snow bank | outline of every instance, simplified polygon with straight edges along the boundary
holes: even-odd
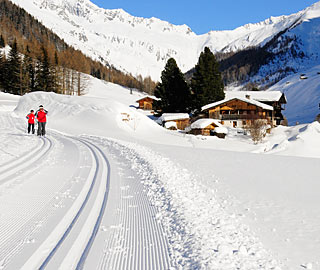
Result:
[[[115,140],[114,146],[120,148],[123,157],[129,161],[141,177],[141,181],[145,186],[150,200],[158,209],[157,219],[161,222],[171,243],[172,253],[176,269],[277,269],[279,264],[263,247],[259,241],[250,231],[248,227],[240,222],[236,215],[227,213],[222,205],[215,199],[215,191],[202,185],[188,170],[174,163],[166,157],[159,154],[144,146]]]
[[[280,143],[276,143],[272,145],[269,144],[269,149],[268,153],[295,156],[313,157],[320,158],[320,123],[316,121],[312,123],[307,125],[300,125],[294,128],[286,129],[286,134]],[[277,130],[274,131],[275,137],[277,133]]]

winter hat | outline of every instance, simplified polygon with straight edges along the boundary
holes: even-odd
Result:
[[[40,105],[39,108],[43,108],[43,105]]]

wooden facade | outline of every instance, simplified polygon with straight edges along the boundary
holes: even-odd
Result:
[[[287,102],[285,95],[285,94],[279,91],[226,91],[226,100],[229,100],[234,98],[238,98],[245,99],[261,103],[262,105],[264,104],[273,107],[273,126],[280,125],[284,118],[282,111],[286,108],[284,107]]]
[[[283,116],[282,112],[284,109],[282,106],[282,104],[286,104],[287,102],[284,94],[282,94],[279,100],[273,101],[259,101],[261,102],[268,105],[272,106],[274,110],[273,113],[273,117],[274,125],[280,125],[282,120],[284,120],[284,116]]]
[[[179,130],[183,130],[190,125],[190,119],[179,119],[175,120],[169,120],[175,122],[177,126],[177,127]]]
[[[242,127],[250,124],[253,120],[262,119],[266,120],[266,124],[274,125],[274,113],[272,109],[267,109],[262,106],[257,105],[257,104],[245,101],[240,99],[234,98],[234,99],[223,101],[221,103],[211,107],[206,110],[208,114],[209,118],[219,119],[223,125],[235,127]]]
[[[211,135],[211,131],[213,131],[214,130],[216,126],[213,124],[211,124],[203,128],[199,128],[191,129],[192,130],[188,133],[195,135],[211,136],[209,135]]]
[[[188,114],[186,113],[165,113],[160,117],[159,121],[160,120],[163,126],[165,126],[166,123],[173,122],[176,124],[177,129],[182,130],[183,130],[190,125],[190,119]]]
[[[139,109],[146,110],[153,110],[153,103],[155,99],[152,98],[148,96],[146,97],[145,97],[139,100],[137,100],[137,103],[139,103]]]

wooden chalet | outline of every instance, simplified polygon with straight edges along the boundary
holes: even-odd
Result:
[[[202,107],[202,111],[206,113],[209,118],[217,119],[221,121],[224,126],[235,127],[243,127],[249,125],[254,120],[261,119],[265,120],[266,123],[273,127],[274,123],[274,111],[272,106],[247,98],[237,97],[239,98],[228,98]]]
[[[202,135],[206,136],[215,135],[221,138],[224,138],[227,133],[227,129],[223,127],[222,126],[221,122],[215,119],[205,118],[201,119],[199,119],[192,123],[190,127],[190,131],[188,133],[196,135]]]
[[[284,107],[287,102],[285,95],[282,92],[278,91],[226,91],[225,94],[225,99],[236,98],[244,98],[260,102],[264,104],[269,105],[273,107],[273,114],[272,112],[273,123],[269,123],[273,126],[276,126],[281,124],[281,122],[284,118],[282,112],[285,108]]]
[[[146,110],[153,110],[153,102],[159,100],[160,100],[160,99],[154,96],[144,96],[144,97],[136,101],[139,105],[139,109]]]
[[[159,121],[160,120],[163,126],[169,126],[165,124],[169,122],[175,122],[176,124],[177,129],[182,130],[183,130],[190,125],[190,119],[189,114],[185,113],[165,113],[160,117]]]

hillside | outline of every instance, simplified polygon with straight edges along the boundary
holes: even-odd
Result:
[[[315,42],[320,36],[306,25],[315,25],[319,16],[320,2],[300,12],[288,16],[272,17],[260,23],[245,25],[230,31],[212,31],[203,35],[197,35],[186,25],[176,26],[156,18],[141,18],[132,16],[123,10],[110,10],[99,8],[88,0],[79,1],[61,0],[57,1],[49,0],[37,0],[33,1],[11,0],[15,3],[24,8],[69,44],[96,60],[113,65],[117,68],[135,75],[150,76],[155,80],[159,80],[161,72],[168,58],[174,57],[182,71],[186,72],[194,67],[203,48],[207,46],[215,53],[227,53],[232,55],[236,52],[254,47],[263,47],[277,35],[282,34],[264,50],[274,55],[270,61],[264,60],[260,62],[258,67],[253,68],[253,73],[244,69],[243,73],[247,74],[251,77],[259,70],[258,76],[253,80],[257,81],[279,75],[278,70],[283,66],[285,59],[289,57],[288,62],[293,63],[289,66],[295,70],[299,70],[303,62],[298,59],[309,60],[314,60],[316,56],[315,46],[308,46]],[[264,84],[270,84],[270,82],[258,82]],[[295,48],[297,55],[291,49]],[[301,29],[305,29],[302,36]],[[266,65],[260,69],[260,65]]]
[[[46,27],[34,17],[8,0],[0,0],[0,35],[4,38],[5,44],[11,45],[16,38],[19,50],[21,54],[25,54],[27,49],[30,50],[29,55],[36,59],[41,55],[41,46],[44,45],[47,49],[52,62],[54,61],[55,53],[57,53],[59,64],[64,67],[81,72],[86,73],[105,80],[117,83],[124,86],[137,88],[146,91],[151,91],[155,84],[148,78],[143,79],[140,75],[139,81],[129,74],[125,74],[106,63],[102,64],[101,62],[92,60],[90,57],[86,56],[80,51],[69,45],[60,37],[55,33]]]

